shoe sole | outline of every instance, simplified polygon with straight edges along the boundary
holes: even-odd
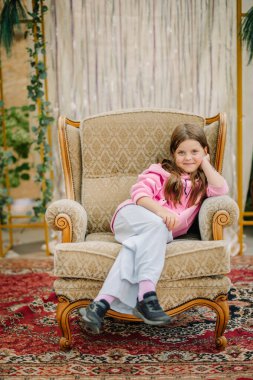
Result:
[[[135,307],[133,310],[133,314],[137,317],[143,320],[146,324],[151,325],[157,325],[155,326],[161,325],[165,325],[169,323],[170,323],[170,319],[167,321],[154,321],[146,319]]]
[[[82,309],[82,313],[81,311],[80,314],[85,323],[86,326],[86,330],[95,334],[99,334],[101,332],[101,328],[93,321],[92,321],[88,318],[86,313],[86,309]]]

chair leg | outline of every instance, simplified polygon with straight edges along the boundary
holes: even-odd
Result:
[[[62,337],[60,339],[60,348],[63,350],[69,350],[71,347],[71,343],[72,339],[71,332],[69,324],[69,316],[73,310],[74,310],[83,306],[85,306],[90,302],[87,300],[76,301],[71,303],[66,297],[60,296],[59,295],[58,300],[59,302],[57,306],[57,312],[56,317],[60,328],[62,333]]]
[[[226,328],[229,318],[229,308],[227,299],[227,295],[219,295],[215,300],[215,302],[218,307],[216,307],[217,318],[215,332],[215,339],[216,347],[220,349],[225,349],[225,348],[227,344],[227,340],[225,336],[223,334]]]
[[[220,295],[213,300],[206,299],[204,298],[200,298],[189,301],[184,304],[169,310],[167,313],[168,315],[173,316],[185,311],[194,307],[198,307],[205,306],[210,308],[216,312],[217,317],[215,331],[215,343],[217,348],[221,350],[225,349],[227,342],[226,338],[223,334],[226,328],[227,323],[229,319],[229,308],[227,300],[227,295],[223,294],[224,295]]]

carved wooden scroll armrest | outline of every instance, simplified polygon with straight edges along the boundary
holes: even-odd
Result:
[[[62,231],[62,243],[71,242],[80,242],[84,241],[85,236],[87,227],[87,215],[85,210],[82,205],[75,201],[67,199],[63,199],[52,203],[48,208],[45,215],[46,220],[50,228],[54,229],[52,230]]]
[[[203,203],[200,210],[199,215],[199,225],[201,237],[202,240],[223,240],[223,228],[237,224],[238,220],[239,211],[237,203],[230,197],[226,195],[221,196],[211,197],[206,199]]]

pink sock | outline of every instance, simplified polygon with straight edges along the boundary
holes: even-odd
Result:
[[[141,301],[143,300],[143,295],[148,292],[153,291],[155,291],[155,284],[150,280],[142,280],[144,281],[140,281],[139,284],[138,300]]]
[[[95,301],[99,301],[103,299],[107,301],[110,305],[116,298],[116,297],[109,295],[99,295],[93,300]]]

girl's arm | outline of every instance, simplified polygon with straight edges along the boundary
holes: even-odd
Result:
[[[145,208],[162,218],[163,221],[166,225],[169,230],[171,230],[176,227],[179,223],[179,218],[175,213],[171,212],[167,209],[160,205],[159,203],[152,199],[146,196],[139,198],[136,203],[136,204]]]
[[[226,186],[226,182],[224,178],[219,174],[211,164],[210,161],[210,157],[208,153],[205,157],[204,155],[201,165],[202,169],[203,170],[205,174],[209,185],[216,187],[222,187]]]

